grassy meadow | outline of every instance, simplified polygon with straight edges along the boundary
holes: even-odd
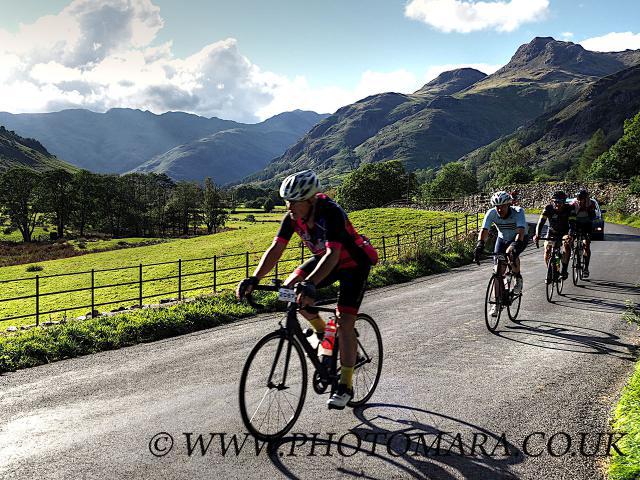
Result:
[[[245,276],[245,252],[257,252],[249,256],[250,265],[256,264],[261,254],[270,244],[278,228],[278,221],[284,213],[280,210],[272,214],[252,213],[257,222],[246,221],[247,212],[241,211],[231,216],[225,232],[185,239],[173,239],[159,244],[99,252],[37,263],[38,271],[33,271],[33,263],[0,268],[0,310],[0,319],[9,317],[32,314],[36,311],[35,298],[19,299],[6,302],[2,300],[35,294],[36,275],[39,275],[39,311],[62,310],[51,314],[52,319],[83,315],[91,310],[91,292],[87,290],[67,293],[54,293],[60,291],[91,287],[92,270],[114,269],[106,272],[95,272],[93,278],[95,289],[95,305],[111,302],[95,309],[102,311],[108,311],[122,306],[127,307],[138,304],[140,270],[143,278],[143,303],[158,303],[161,298],[177,298],[178,284],[178,259],[182,259],[182,295],[189,296],[212,292],[214,281],[219,289],[228,288]],[[381,235],[393,236],[440,227],[443,222],[459,218],[459,229],[464,230],[464,214],[412,210],[408,209],[383,208],[354,212],[349,216],[358,231],[370,237],[378,248]],[[295,267],[302,257],[296,241],[281,262],[278,273],[283,277]],[[35,317],[0,321],[0,330],[12,325],[33,324]],[[212,257],[232,254],[237,256],[217,259],[217,273],[214,280]],[[132,239],[104,240],[104,242],[128,242]],[[49,313],[40,316],[40,322],[49,320]],[[15,282],[4,282],[13,279],[22,279]],[[119,286],[107,287],[112,284],[124,284]],[[83,307],[71,309],[70,305]]]

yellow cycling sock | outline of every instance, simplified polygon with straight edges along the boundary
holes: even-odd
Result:
[[[354,369],[353,365],[352,367],[347,367],[343,365],[342,364],[340,371],[341,372],[340,377],[339,383],[346,384],[346,385],[350,390],[352,387],[352,378]]]
[[[308,320],[311,325],[316,333],[324,333],[326,324],[324,320],[319,316],[309,319]]]

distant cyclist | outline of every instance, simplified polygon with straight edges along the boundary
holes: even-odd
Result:
[[[313,254],[311,258],[295,269],[284,283],[285,287],[296,285],[297,300],[301,307],[300,312],[310,323],[320,338],[325,330],[326,323],[311,306],[316,298],[316,289],[339,281],[339,289],[336,313],[338,330],[341,368],[338,387],[327,402],[329,408],[343,409],[353,396],[352,377],[356,361],[357,341],[354,326],[359,307],[362,301],[371,266],[377,261],[377,253],[364,237],[357,233],[343,209],[329,197],[319,192],[320,185],[316,174],[309,169],[289,176],[281,183],[280,196],[285,199],[288,212],[284,215],[278,232],[271,246],[266,250],[252,276],[239,283],[236,294],[239,298],[243,298],[276,266],[293,234],[297,233]]]
[[[583,278],[589,278],[589,266],[591,255],[590,247],[591,243],[591,238],[593,230],[593,221],[596,217],[596,203],[590,198],[587,190],[582,189],[576,194],[576,198],[572,204],[576,214],[575,222],[576,232],[581,232],[583,236],[584,251],[583,258],[584,259]]]
[[[491,204],[494,208],[487,211],[484,217],[482,228],[479,233],[474,258],[478,259],[484,248],[488,235],[488,231],[491,225],[495,225],[498,231],[498,236],[494,249],[494,253],[503,253],[509,255],[512,260],[514,274],[516,281],[513,291],[516,296],[522,292],[523,281],[520,271],[520,265],[519,256],[526,247],[525,235],[526,221],[524,209],[518,206],[512,206],[512,197],[507,191],[498,191],[491,197]],[[497,316],[497,305],[492,305],[491,316]],[[506,266],[501,266],[501,271],[496,273],[503,276]],[[496,290],[496,296],[500,293]],[[496,289],[499,288],[496,282]]]
[[[570,258],[575,214],[574,207],[566,203],[567,195],[562,191],[557,191],[552,194],[550,203],[546,205],[539,218],[536,228],[536,232],[533,239],[537,246],[540,238],[543,225],[549,220],[548,237],[554,237],[553,241],[546,240],[544,246],[544,259],[547,266],[553,251],[554,242],[563,241],[562,257],[561,262],[562,264],[561,275],[563,279],[568,278],[568,266]]]
[[[518,189],[516,189],[508,193],[511,195],[512,199],[512,205],[515,206],[520,206],[520,193]]]

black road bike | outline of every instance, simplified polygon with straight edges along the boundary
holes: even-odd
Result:
[[[585,235],[580,231],[576,231],[576,242],[575,246],[573,250],[572,261],[572,277],[573,283],[576,287],[579,281],[583,281],[584,255],[584,245]]]
[[[260,440],[273,441],[285,435],[293,426],[301,413],[306,396],[308,380],[306,354],[314,368],[312,383],[314,391],[318,394],[324,394],[329,387],[332,394],[335,390],[340,377],[339,358],[339,336],[337,331],[331,357],[322,361],[318,357],[318,352],[307,339],[315,333],[310,329],[302,330],[297,315],[299,308],[294,290],[282,287],[278,281],[274,286],[258,285],[253,290],[278,292],[280,300],[288,302],[286,317],[280,321],[279,328],[263,337],[250,352],[242,371],[239,390],[239,402],[242,419],[249,432]],[[373,395],[381,375],[383,352],[382,339],[378,326],[370,316],[359,312],[355,322],[355,329],[357,340],[357,353],[353,376],[354,396],[347,406],[356,407],[365,404]],[[335,313],[335,309],[313,305],[318,311]],[[248,294],[247,300],[253,307],[261,308]]]
[[[493,332],[497,329],[503,309],[506,307],[509,319],[515,321],[519,312],[522,298],[522,292],[517,294],[513,291],[516,281],[513,271],[512,262],[507,254],[494,254],[494,266],[493,273],[489,281],[486,292],[485,301],[485,319],[486,325],[489,331]],[[496,306],[496,316],[491,316],[491,310],[494,305]],[[506,266],[505,274],[501,275],[498,273]]]
[[[546,297],[548,302],[552,303],[553,296],[555,291],[558,295],[562,294],[564,283],[561,273],[562,259],[562,246],[563,242],[562,238],[557,239],[556,237],[542,237],[538,239],[553,242],[552,253],[547,266],[547,271],[545,280],[546,292]]]

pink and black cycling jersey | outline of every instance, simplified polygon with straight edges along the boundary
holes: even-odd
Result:
[[[355,244],[362,241],[361,237],[352,225],[343,209],[325,194],[317,193],[314,215],[314,227],[310,228],[300,220],[294,221],[288,213],[283,217],[280,228],[274,241],[285,244],[289,242],[295,231],[316,258],[320,258],[325,255],[327,249],[337,249],[341,252],[336,270],[355,268],[366,265],[368,269],[371,264],[366,254]]]

